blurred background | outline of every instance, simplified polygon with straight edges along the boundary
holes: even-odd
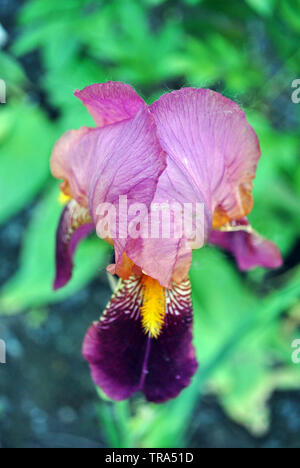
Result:
[[[292,102],[292,81],[300,77],[300,0],[119,0],[102,1],[88,0],[0,0],[0,78],[7,83],[7,103],[0,105],[0,336],[7,343],[7,365],[0,364],[0,447],[300,447],[300,365],[292,362],[292,342],[300,336],[300,150],[299,129],[300,105]],[[128,402],[116,404],[104,400],[91,381],[88,367],[81,356],[81,342],[90,323],[98,318],[111,294],[105,270],[112,253],[105,243],[92,236],[81,245],[76,256],[77,267],[71,284],[56,294],[51,289],[54,271],[54,235],[61,207],[58,203],[58,185],[49,174],[49,158],[54,141],[67,129],[93,124],[86,110],[73,95],[75,89],[106,80],[128,81],[150,103],[164,92],[184,86],[210,87],[237,101],[245,110],[260,139],[263,154],[255,183],[255,207],[249,219],[256,229],[279,245],[285,259],[284,267],[275,271],[256,270],[241,275],[230,256],[209,246],[195,253],[191,275],[193,285],[195,313],[195,344],[201,367],[192,384],[175,400],[163,405],[147,404],[139,394]]]

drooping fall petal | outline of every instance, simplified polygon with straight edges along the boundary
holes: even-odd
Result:
[[[152,337],[145,333],[142,325],[141,310],[143,304],[142,283],[141,278],[135,277],[123,282],[112,298],[103,316],[99,322],[92,325],[86,336],[83,347],[83,355],[90,364],[92,375],[95,382],[110,398],[117,400],[125,399],[138,391],[143,391],[149,401],[162,402],[174,397],[185,387],[189,384],[191,379],[197,368],[194,349],[192,343],[192,309],[189,280],[179,285],[174,285],[173,290],[166,290],[166,313],[162,330],[157,338]]]
[[[212,230],[210,237],[209,242],[222,248],[232,253],[236,259],[239,267],[242,271],[248,270],[258,266],[261,266],[267,268],[277,268],[281,266],[283,261],[280,251],[274,243],[266,239],[253,230],[246,219],[243,219],[234,223],[234,230],[230,231],[222,231]]]
[[[57,231],[56,242],[56,275],[54,283],[54,289],[56,290],[66,285],[72,276],[73,264],[73,256],[78,243],[94,229],[94,226],[87,210],[79,205],[75,200],[71,200],[63,211]]]
[[[167,311],[164,328],[161,335],[155,340],[151,340],[151,346],[149,357],[146,377],[144,381],[143,390],[148,400],[156,402],[163,402],[170,398],[175,398],[181,391],[181,390],[189,385],[192,377],[196,371],[198,366],[195,355],[195,351],[192,342],[192,315],[191,288],[189,280],[187,280],[178,285],[173,284],[173,288],[166,290],[166,299]]]

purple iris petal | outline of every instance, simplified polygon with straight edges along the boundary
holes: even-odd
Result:
[[[168,165],[170,160],[177,166],[181,174],[179,178],[175,181],[171,179],[174,187],[178,186],[181,196],[190,193],[192,189],[200,195],[212,213],[219,206],[232,218],[245,216],[245,209],[249,211],[247,194],[252,188],[252,180],[255,176],[255,172],[260,153],[258,139],[253,129],[247,121],[245,114],[236,103],[213,91],[206,89],[184,88],[164,95],[149,107],[153,115],[156,123],[158,136],[162,147],[168,155]]]
[[[159,178],[166,166],[165,157],[157,139],[154,121],[147,107],[143,106],[133,119],[122,122],[97,130],[99,137],[95,140],[92,135],[87,135],[87,141],[83,140],[81,146],[81,151],[88,147],[95,153],[101,156],[93,163],[93,173],[90,171],[90,193],[89,206],[97,228],[100,217],[97,211],[100,204],[108,202],[115,206],[118,211],[120,196],[126,195],[128,207],[136,203],[141,203],[148,209],[153,199]],[[116,263],[120,263],[128,243],[133,243],[129,236],[122,238],[113,234],[116,257]],[[117,217],[116,222],[116,229],[122,231],[123,218]],[[126,221],[126,229],[131,219],[130,214]]]
[[[243,216],[245,211],[249,210],[252,200],[251,194],[252,182],[260,152],[257,136],[247,121],[244,112],[236,103],[210,90],[186,88],[164,95],[149,107],[155,121],[160,145],[167,155],[167,167],[159,179],[153,203],[175,202],[182,206],[186,203],[192,204],[195,211],[196,204],[204,204],[204,223],[197,230],[197,243],[183,231],[181,242],[177,239],[143,239],[129,244],[128,251],[130,258],[148,274],[159,280],[162,285],[169,286],[173,278],[179,281],[186,277],[191,257],[191,248],[197,248],[208,239],[215,210],[219,210],[229,216]]]
[[[216,228],[233,219],[240,219],[252,209],[252,183],[260,153],[258,139],[241,108],[234,102],[211,90],[186,88],[164,95],[148,108],[144,102],[130,86],[117,82],[109,82],[102,84],[95,84],[75,93],[87,107],[100,128],[94,129],[85,128],[69,132],[57,143],[52,156],[51,167],[54,175],[65,180],[66,192],[71,195],[82,205],[88,207],[96,226],[98,222],[97,209],[100,203],[116,203],[119,195],[127,195],[129,205],[136,202],[143,203],[148,209],[151,202],[156,203],[174,202],[179,203],[203,203],[205,213],[203,241],[207,241],[212,225]],[[198,243],[184,233],[180,241],[172,238],[167,242],[162,239],[114,239],[117,269],[125,253],[147,274],[159,280],[162,285],[169,287],[173,279],[180,281],[185,277],[191,258],[191,249],[200,247]]]
[[[135,264],[141,267],[144,273],[159,280],[160,284],[165,287],[170,287],[176,261],[178,248],[181,239],[146,239],[140,238],[128,243],[127,251],[130,258]]]
[[[126,399],[138,391],[144,392],[148,401],[163,402],[178,395],[182,389],[188,385],[197,368],[194,349],[192,343],[192,308],[190,294],[190,285],[188,281],[176,286],[167,292],[167,298],[168,310],[163,328],[158,338],[150,338],[143,330],[140,318],[140,308],[142,304],[141,284],[138,278],[132,279],[123,282],[122,286],[113,297],[101,320],[90,328],[86,336],[83,347],[83,355],[90,364],[92,375],[95,382],[110,398],[117,400]]]
[[[173,278],[176,282],[180,282],[187,276],[191,261],[192,251],[192,247],[186,238],[184,228],[180,239],[173,235],[165,239],[161,236],[158,238],[139,239],[134,242],[129,243],[128,254],[133,261],[143,269],[148,275],[158,279],[163,286],[170,287]],[[204,205],[204,227],[201,222],[201,227],[199,235],[203,242],[207,239],[211,228],[212,219],[212,215],[210,210],[201,191],[195,185],[186,171],[182,171],[180,166],[167,156],[167,167],[159,179],[153,203],[161,207],[168,201],[170,208],[174,202],[184,208],[185,203],[192,205],[194,211],[197,203]],[[185,257],[186,265],[182,264]],[[175,228],[175,222],[173,228]]]
[[[85,153],[81,154],[77,154],[76,161],[76,166],[74,159],[74,151],[79,145],[83,137],[89,133],[96,130],[87,127],[83,127],[78,130],[71,130],[66,132],[56,143],[53,149],[50,162],[51,170],[54,177],[65,180],[64,181],[62,188],[67,195],[77,200],[77,202],[84,206],[88,207],[88,192],[86,188],[86,178],[87,164],[91,161],[85,157]]]
[[[72,277],[73,263],[73,256],[79,242],[94,229],[94,225],[90,222],[90,218],[88,213],[85,209],[81,207],[73,200],[64,209],[58,226],[56,240],[56,275],[54,283],[54,290],[61,288],[67,284]]]
[[[260,266],[267,268],[277,268],[281,266],[283,261],[280,251],[274,243],[264,238],[254,231],[236,231],[228,232],[213,230],[210,236],[209,242],[231,252],[235,257],[239,267],[243,271],[251,269],[255,267]],[[236,226],[246,227],[250,226],[247,220],[244,219],[237,223]]]
[[[142,203],[148,208],[153,200],[158,180],[166,165],[165,156],[158,142],[154,120],[147,106],[143,104],[135,117],[100,128],[94,129],[84,129],[70,132],[63,136],[56,145],[52,157],[52,170],[55,175],[62,178],[66,176],[73,196],[80,204],[87,207],[89,201],[89,210],[96,228],[101,217],[98,210],[105,203],[109,203],[115,207],[118,214],[119,199],[121,195],[126,196],[128,208],[133,203]],[[130,239],[125,236],[121,238],[111,230],[109,237],[115,239],[116,263],[120,262]],[[117,218],[113,229],[119,230],[121,220]],[[126,224],[130,221],[129,216]]]
[[[151,346],[148,363],[147,374],[143,386],[143,390],[148,400],[156,402],[163,402],[171,398],[175,398],[183,389],[189,385],[192,377],[196,371],[198,366],[195,356],[195,352],[192,342],[192,309],[190,284],[187,279],[185,282],[175,286],[171,290],[167,290],[167,296],[168,312],[166,316],[164,328],[161,335],[155,340],[151,340]]]
[[[134,117],[137,113],[139,109],[144,102],[130,85],[119,82],[110,81],[102,84],[94,84],[83,89],[75,91],[75,96],[79,98],[87,108],[94,119],[98,127],[102,127],[114,123]]]

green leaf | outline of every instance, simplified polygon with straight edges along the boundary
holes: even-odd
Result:
[[[270,16],[273,12],[275,5],[275,1],[277,0],[246,0],[246,1],[249,5],[254,10],[260,15],[265,16]]]
[[[291,29],[299,33],[300,29],[300,1],[298,0],[285,0],[284,2],[280,2],[279,7],[279,8],[281,12],[282,19],[286,21],[289,25]]]
[[[8,87],[15,85],[20,85],[26,83],[27,79],[23,70],[21,66],[14,57],[0,50],[0,67],[1,73],[0,78],[2,79],[7,83]]]
[[[203,2],[203,0],[184,0],[184,2],[188,5],[194,6],[199,4]]]
[[[85,286],[95,275],[106,267],[109,258],[110,246],[95,236],[84,240],[79,247],[75,257],[74,277],[67,286],[55,293],[52,288],[54,278],[55,258],[55,234],[62,208],[58,201],[59,191],[56,187],[51,189],[37,207],[32,220],[25,235],[21,258],[21,265],[15,276],[4,285],[0,297],[0,308],[3,314],[16,313],[28,307],[38,307],[45,304],[58,302],[70,296]]]
[[[29,204],[43,186],[49,174],[49,159],[52,147],[54,143],[56,134],[55,127],[49,123],[40,109],[25,102],[18,103],[20,104],[5,105],[4,111],[1,110],[0,119],[0,142],[1,160],[0,183],[0,224],[4,222],[25,206]]]

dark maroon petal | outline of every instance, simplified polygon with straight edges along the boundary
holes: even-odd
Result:
[[[235,257],[239,267],[243,271],[251,269],[255,267],[260,266],[267,268],[277,268],[281,266],[283,261],[280,251],[274,243],[266,239],[253,230],[251,228],[247,220],[244,219],[236,223],[236,227],[246,228],[246,230],[239,230],[230,232],[213,230],[210,236],[209,242],[231,252]]]
[[[56,240],[56,275],[54,283],[54,291],[66,285],[72,276],[73,264],[73,256],[79,242],[93,230],[94,226],[91,221],[88,211],[79,205],[76,201],[72,200],[68,204],[64,209],[58,225]]]
[[[90,364],[93,380],[109,397],[115,400],[126,399],[139,389],[142,369],[146,350],[147,338],[142,330],[139,318],[141,302],[141,285],[139,279],[123,281],[121,287],[115,292],[100,321],[92,325],[85,338],[83,346],[83,355]]]
[[[143,391],[149,401],[162,402],[177,396],[184,387],[188,386],[197,366],[194,349],[192,343],[192,308],[189,282],[187,281],[167,291],[167,298],[168,310],[163,328],[158,338],[150,338],[143,330],[140,317],[140,308],[142,304],[141,284],[138,278],[123,281],[121,286],[114,295],[100,321],[92,325],[87,334],[83,346],[83,355],[90,364],[93,380],[109,397],[115,400],[127,399],[137,391]]]
[[[191,379],[197,369],[197,364],[194,348],[192,344],[192,307],[190,281],[186,280],[179,285],[173,285],[172,290],[166,290],[167,300],[167,312],[164,327],[160,336],[156,339],[151,339],[151,346],[148,363],[146,376],[143,387],[147,400],[159,403],[175,397],[186,387],[190,384]]]

